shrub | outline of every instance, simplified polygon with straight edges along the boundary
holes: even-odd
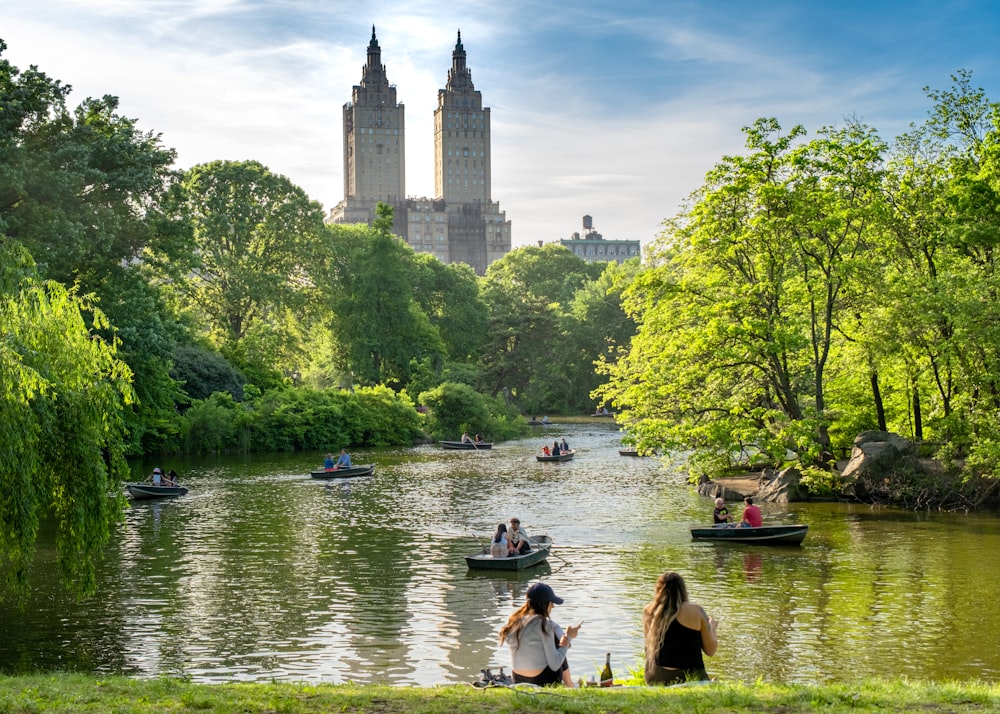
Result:
[[[182,345],[175,349],[173,355],[173,364],[170,370],[171,377],[181,382],[183,390],[191,400],[204,400],[214,393],[221,392],[229,393],[237,401],[243,401],[245,378],[225,357],[218,353],[193,345]]]
[[[206,399],[197,401],[185,412],[181,433],[185,453],[218,453],[234,450],[237,445],[236,439],[239,407],[230,394],[218,392]]]

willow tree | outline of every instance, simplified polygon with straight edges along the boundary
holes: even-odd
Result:
[[[617,405],[627,430],[646,448],[694,449],[706,458],[728,460],[736,452],[762,452],[779,461],[791,449],[806,463],[820,459],[830,450],[826,375],[828,363],[866,255],[867,235],[876,219],[881,142],[867,129],[853,124],[842,130],[827,130],[808,142],[801,126],[784,133],[775,119],[762,119],[746,129],[747,155],[726,157],[707,175],[705,185],[694,194],[690,209],[673,219],[649,257],[652,267],[640,274],[625,293],[625,305],[639,327],[630,347],[602,366],[611,380],[594,394]]]
[[[0,235],[0,336],[0,472],[4,481],[0,493],[0,569],[15,591],[25,594],[41,522],[53,516],[59,565],[69,587],[81,595],[92,592],[95,586],[95,562],[109,538],[111,525],[120,518],[123,506],[121,485],[128,472],[123,456],[125,450],[123,412],[131,398],[130,371],[116,356],[116,346],[98,337],[88,324],[99,330],[108,328],[102,314],[90,302],[55,282],[40,282],[28,276],[26,253],[15,243]]]

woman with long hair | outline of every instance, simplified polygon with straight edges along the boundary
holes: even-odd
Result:
[[[505,524],[502,523],[498,525],[491,543],[491,556],[495,558],[507,557],[509,554],[509,544],[507,534],[507,529]]]
[[[515,683],[529,683],[542,686],[562,683],[569,687],[574,686],[566,657],[571,642],[578,634],[581,624],[568,627],[565,632],[549,617],[554,604],[563,604],[563,599],[556,596],[551,587],[539,581],[528,588],[524,604],[510,616],[507,622],[499,631],[500,644],[507,643],[512,653],[512,675]]]
[[[686,586],[682,577],[677,572],[668,572],[658,577],[653,599],[643,610],[643,620],[645,647],[645,681],[647,685],[667,685],[688,681],[709,679],[704,664],[702,653],[712,657],[717,649],[716,620],[708,616],[700,605],[689,601]]]

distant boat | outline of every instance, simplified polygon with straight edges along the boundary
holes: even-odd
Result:
[[[624,448],[618,450],[620,456],[624,456],[637,457],[641,455],[636,449]]]
[[[469,569],[516,571],[531,567],[545,561],[549,554],[552,544],[552,539],[546,535],[538,535],[530,538],[531,550],[524,554],[513,556],[494,558],[490,553],[488,547],[484,547],[481,551],[465,557]]]
[[[590,414],[591,417],[613,417],[615,413],[608,411],[599,412],[601,411]]]
[[[478,450],[491,449],[493,444],[490,442],[473,442],[451,441],[440,441],[438,442],[444,449],[451,450]]]
[[[539,454],[535,456],[538,462],[561,462],[571,460],[576,452],[573,448],[567,451],[562,451],[558,454],[554,455]]]
[[[334,468],[329,470],[323,469],[316,470],[311,472],[311,477],[317,479],[325,479],[344,478],[366,476],[373,474],[375,467],[375,463],[357,465],[345,468]]]
[[[147,483],[127,483],[126,488],[133,499],[138,500],[143,500],[181,496],[187,494],[188,488],[177,486],[154,485]]]
[[[802,543],[808,531],[808,525],[797,524],[793,525],[775,525],[754,527],[708,526],[691,527],[690,531],[693,540],[700,540],[721,541],[739,543],[753,543],[769,545],[797,545]]]

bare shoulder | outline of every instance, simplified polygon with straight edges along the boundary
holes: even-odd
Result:
[[[678,614],[678,618],[682,624],[691,629],[700,629],[701,621],[707,621],[707,616],[702,606],[696,603],[688,601],[682,604]]]

